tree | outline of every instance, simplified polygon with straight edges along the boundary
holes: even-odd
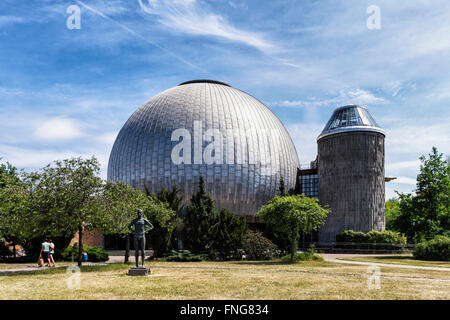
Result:
[[[53,165],[48,165],[39,171],[28,175],[28,180],[31,184],[31,196],[33,200],[33,212],[40,217],[40,225],[45,235],[56,235],[73,236],[78,231],[78,264],[80,267],[82,263],[83,243],[83,236],[85,229],[91,228],[98,219],[99,209],[97,205],[97,196],[100,192],[102,187],[102,181],[98,176],[100,169],[99,164],[96,158],[86,159],[79,157],[54,162]]]
[[[449,159],[443,160],[443,154],[439,154],[437,148],[433,147],[431,152],[428,157],[422,156],[420,158],[421,164],[415,191],[416,195],[398,193],[399,199],[400,214],[393,222],[393,226],[395,230],[405,233],[409,240],[419,241],[439,235],[443,235],[450,234],[450,163]]]
[[[199,191],[193,195],[191,199],[191,203],[187,206],[187,213],[185,217],[184,242],[189,249],[195,252],[209,252],[212,244],[213,232],[212,228],[216,220],[216,213],[213,199],[212,199],[211,195],[206,193],[203,177],[201,175],[199,183]]]
[[[386,229],[389,230],[396,230],[396,221],[398,221],[399,216],[401,213],[400,206],[400,202],[398,198],[392,198],[385,202],[385,215]]]
[[[283,176],[281,176],[280,179],[280,186],[279,188],[280,196],[288,196],[288,192],[287,194],[286,190]]]
[[[16,245],[21,243],[25,239],[30,236],[29,230],[32,225],[27,214],[29,213],[28,208],[28,195],[26,186],[20,179],[17,169],[10,164],[0,164],[0,241],[11,241],[13,248],[13,254],[16,258]]]
[[[291,262],[293,262],[300,234],[300,232],[310,232],[319,228],[324,222],[329,211],[321,207],[315,199],[306,197],[305,195],[294,195],[292,196],[277,196],[270,200],[268,205],[262,207],[257,213],[261,220],[269,225],[276,231],[285,235],[290,241]]]
[[[211,246],[213,250],[218,252],[222,259],[226,259],[229,257],[235,257],[238,249],[242,247],[243,241],[246,235],[247,227],[246,218],[242,216],[238,217],[231,211],[227,209],[222,209],[217,216],[217,220],[213,227],[214,235]]]
[[[130,236],[131,232],[128,228],[129,223],[135,218],[138,209],[150,207],[148,203],[149,200],[143,192],[135,189],[129,185],[123,182],[107,181],[104,185],[101,193],[99,196],[99,205],[104,214],[98,216],[96,223],[96,226],[105,234],[116,234],[124,238],[126,242],[126,247],[124,261],[126,264],[129,260],[130,240]],[[160,208],[163,210],[166,208]]]
[[[161,257],[168,252],[169,252],[172,235],[175,228],[179,223],[179,219],[178,215],[183,207],[183,198],[176,186],[173,186],[171,190],[168,190],[164,188],[160,189],[155,198],[161,202],[166,203],[173,212],[173,214],[165,226],[164,226],[159,223],[154,223],[153,236],[151,239],[151,242],[153,246],[155,257]],[[151,196],[146,186],[146,192],[148,196]],[[169,228],[166,226],[170,226]]]

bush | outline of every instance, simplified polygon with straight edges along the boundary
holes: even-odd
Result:
[[[179,251],[172,250],[171,254],[170,255],[166,257],[166,261],[187,262],[197,262],[206,260],[207,256],[202,254],[196,255],[192,254],[189,250],[185,250]]]
[[[386,230],[381,232],[373,230],[367,233],[360,232],[356,232],[352,230],[346,230],[339,233],[336,237],[337,247],[345,248],[360,249],[375,249],[373,248],[390,250],[391,249],[398,249],[402,247],[398,245],[406,244],[406,238],[402,233]],[[393,244],[391,246],[385,244]],[[372,245],[374,244],[380,244],[378,245]]]
[[[247,260],[268,260],[279,257],[281,252],[278,247],[271,241],[263,236],[261,232],[254,231],[248,230],[243,242],[243,250]]]
[[[1,241],[0,242],[0,257],[8,257],[12,256],[12,253],[6,245],[5,242]]]
[[[302,252],[300,253],[295,253],[294,258],[294,264],[295,262],[304,261],[321,261],[325,260],[320,256],[310,252]],[[284,256],[280,259],[282,263],[291,263],[291,255],[289,254]]]
[[[87,253],[88,257],[88,262],[103,262],[108,260],[109,256],[108,252],[104,250],[99,247],[83,245],[83,250]],[[78,253],[78,245],[74,243],[74,246],[65,248],[61,254],[62,258],[67,261],[77,261]]]
[[[414,258],[422,260],[431,260],[446,261],[450,261],[450,237],[442,236],[436,236],[434,239],[427,241],[422,242],[416,245],[414,252],[413,251]]]

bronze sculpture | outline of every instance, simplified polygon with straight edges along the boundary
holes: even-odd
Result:
[[[133,220],[128,226],[130,231],[134,232],[134,240],[135,252],[136,268],[138,268],[139,252],[139,245],[141,249],[142,267],[145,267],[144,260],[145,262],[145,246],[146,244],[145,233],[153,229],[153,225],[146,219],[142,217],[143,213],[142,209],[138,209],[138,218],[133,219]],[[146,226],[150,227],[147,231]],[[132,227],[132,226],[134,226],[134,231]]]

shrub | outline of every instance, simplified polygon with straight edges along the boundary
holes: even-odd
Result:
[[[337,246],[342,248],[365,249],[371,249],[375,248],[382,249],[399,249],[399,245],[406,244],[406,237],[401,233],[388,230],[382,231],[383,232],[373,230],[367,233],[360,232],[356,232],[352,230],[345,230],[338,234],[336,237]],[[392,244],[392,246],[386,245],[387,244]],[[378,246],[372,244],[380,244]]]
[[[108,252],[104,250],[99,247],[83,245],[83,250],[87,253],[89,262],[103,262],[108,260],[109,258]],[[77,262],[78,252],[78,244],[74,244],[74,246],[65,248],[61,254],[62,258],[67,261],[71,261],[72,259]]]
[[[12,256],[12,253],[8,248],[5,243],[6,242],[4,242],[0,240],[0,257],[7,257]]]
[[[416,245],[414,252],[413,251],[414,258],[422,260],[433,260],[446,261],[450,261],[450,237],[442,236],[436,236],[434,239],[427,241],[422,242]]]
[[[271,241],[263,236],[261,232],[254,231],[248,230],[243,243],[243,249],[247,260],[269,260],[275,258],[279,256],[281,252],[278,247]]]
[[[218,213],[215,225],[213,228],[214,235],[211,246],[210,255],[219,260],[231,260],[238,259],[243,255],[238,251],[242,246],[243,241],[247,232],[247,227],[246,218],[242,216],[238,217],[231,210],[223,209]]]
[[[188,250],[177,251],[173,250],[172,251],[170,255],[166,257],[166,261],[187,262],[197,262],[206,260],[206,255],[202,254],[197,255],[193,254]]]
[[[293,262],[306,261],[323,261],[323,257],[320,256],[310,252],[304,252],[300,253],[295,253]],[[289,254],[284,256],[280,259],[282,263],[291,263],[291,255]]]

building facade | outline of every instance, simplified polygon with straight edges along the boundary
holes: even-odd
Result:
[[[331,211],[324,225],[319,229],[319,244],[324,245],[332,245],[337,234],[342,231],[351,229],[355,231],[367,232],[373,230],[383,231],[385,227],[384,209],[385,205],[385,174],[384,169],[385,153],[384,146],[385,134],[370,115],[365,107],[352,105],[339,108],[335,110],[331,118],[318,138],[318,187],[320,204],[329,207]]]
[[[317,140],[318,156],[307,168],[300,168],[296,150],[290,137],[280,120],[264,105],[253,97],[222,82],[207,80],[196,80],[186,82],[158,94],[135,111],[118,134],[110,156],[108,168],[108,179],[125,182],[140,190],[146,187],[155,194],[162,188],[170,189],[174,184],[182,193],[186,204],[197,190],[200,175],[204,177],[206,189],[213,197],[217,209],[227,208],[239,215],[246,215],[250,223],[255,223],[254,214],[279,192],[280,177],[284,179],[286,188],[319,200],[320,204],[331,210],[325,223],[318,232],[302,236],[303,244],[318,242],[322,246],[332,245],[338,232],[350,229],[357,231],[384,230],[385,179],[384,174],[384,131],[380,128],[364,106],[349,105],[336,109]],[[105,246],[112,247],[120,246],[115,238],[105,239]]]

